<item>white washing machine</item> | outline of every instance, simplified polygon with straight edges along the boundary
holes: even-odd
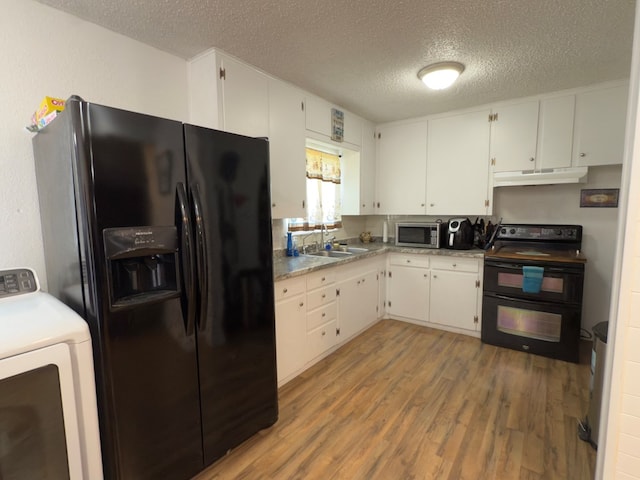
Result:
[[[40,291],[38,281],[33,271],[26,269],[0,270],[0,477],[20,480],[44,478],[78,480],[103,479],[99,436],[91,340],[86,322],[68,307],[50,295]]]

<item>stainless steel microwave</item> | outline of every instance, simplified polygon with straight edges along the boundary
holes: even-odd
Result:
[[[399,246],[423,248],[440,248],[442,233],[442,223],[434,222],[426,223],[397,223],[396,228],[395,245]]]

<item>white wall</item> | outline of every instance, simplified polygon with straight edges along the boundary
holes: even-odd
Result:
[[[622,183],[624,202],[618,234],[618,245],[613,283],[613,297],[605,363],[602,408],[596,475],[596,480],[640,480],[640,121],[640,103],[639,99],[640,85],[640,9],[636,11],[627,133]]]
[[[0,189],[2,201],[0,205],[0,268],[19,266],[33,267],[44,280],[44,263],[31,140],[32,134],[23,130],[44,95],[65,98],[75,93],[88,101],[185,121],[188,113],[186,61],[87,22],[29,0],[1,0],[2,14],[0,18],[0,61]]]
[[[582,326],[590,331],[595,324],[608,320],[611,294],[611,283],[614,267],[618,214],[618,208],[580,208],[580,190],[586,188],[620,188],[621,166],[589,167],[588,184],[576,184],[514,187],[502,187],[494,189],[494,217],[502,217],[504,223],[554,223],[579,224],[583,226],[583,252],[587,258],[584,291]]]

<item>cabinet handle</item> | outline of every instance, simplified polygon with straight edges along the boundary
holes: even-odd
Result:
[[[320,296],[324,299],[326,296],[326,294],[322,294],[322,296]]]
[[[362,204],[362,207],[365,208],[365,204]]]
[[[586,153],[582,152],[578,155],[581,157],[585,157],[586,155]]]
[[[432,277],[433,279],[437,279],[437,275],[434,274]],[[425,276],[426,278],[426,273]]]
[[[529,160],[529,161],[534,162],[535,160],[534,156],[533,158],[532,156]]]
[[[425,279],[426,278],[429,276],[426,274],[423,275]],[[438,278],[436,277],[434,276],[434,278]]]
[[[286,288],[283,289],[283,294],[286,294],[288,291],[288,289]]]
[[[275,208],[276,206],[276,204],[274,203],[272,203],[272,207]]]
[[[357,285],[360,285],[361,283],[361,281],[357,281]]]
[[[423,203],[421,203],[421,207],[424,207],[426,205]]]
[[[408,259],[407,258],[406,263],[411,263],[411,261],[412,260]]]
[[[323,283],[325,281],[325,277],[322,277],[321,280]]]
[[[362,283],[364,283],[366,279],[362,279]]]
[[[430,203],[430,207],[434,207],[436,205],[434,203]]]
[[[326,335],[326,331],[322,331],[322,336],[325,336]]]
[[[303,307],[304,305],[303,301],[302,303],[301,301],[299,304],[300,307]]]
[[[323,312],[321,316],[324,318],[326,315],[327,314]]]
[[[452,267],[454,267],[454,269],[457,265],[455,262],[453,265],[452,263]]]

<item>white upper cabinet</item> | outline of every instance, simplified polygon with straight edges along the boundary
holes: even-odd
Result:
[[[377,142],[376,209],[376,214],[426,214],[426,168],[427,146],[427,120],[413,123],[380,125],[377,129]]]
[[[540,100],[540,110],[538,130],[537,155],[535,165],[535,169],[558,168],[571,167],[571,162],[575,101],[575,95],[559,96]]]
[[[500,106],[495,109],[491,123],[491,158],[494,165],[493,172],[502,172],[534,169],[536,154],[538,119],[538,100],[521,103]]]
[[[269,131],[272,214],[272,218],[293,218],[305,216],[306,181],[304,93],[296,88],[276,79],[269,79],[268,83],[269,91]]]
[[[428,144],[426,186],[427,200],[427,214],[438,215],[454,215],[458,214],[475,215],[484,215],[492,213],[489,192],[489,149],[490,127],[488,120],[490,109],[480,111],[431,120],[428,121]],[[453,191],[462,193],[452,194]]]
[[[623,155],[628,94],[628,84],[612,87],[576,94],[575,119],[573,154],[573,162],[575,166],[587,166],[621,164],[623,160]]]
[[[376,169],[376,152],[375,129],[374,125],[370,122],[364,121],[362,127],[362,142],[360,158],[360,215],[367,215],[375,213],[375,191]]]
[[[232,58],[218,54],[219,76],[221,80],[222,106],[222,128],[226,131],[253,137],[269,137],[269,110],[268,87],[268,77],[255,69]]]
[[[334,108],[344,113],[343,124],[343,141],[350,144],[360,146],[362,142],[362,120],[355,115],[320,98],[309,95],[306,99],[306,126],[307,130],[320,134],[328,139],[332,138],[332,109]]]

